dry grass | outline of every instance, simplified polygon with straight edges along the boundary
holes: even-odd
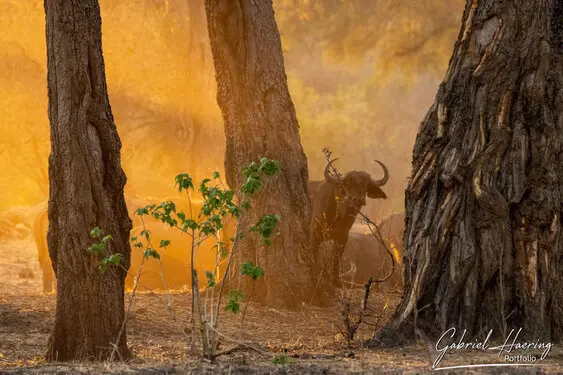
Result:
[[[163,294],[139,293],[134,302],[129,318],[127,338],[135,358],[127,363],[89,363],[49,364],[44,362],[43,356],[55,314],[55,296],[39,295],[40,277],[37,267],[32,261],[33,251],[32,243],[21,241],[0,246],[0,284],[4,293],[0,295],[0,373],[146,373],[191,373],[195,374],[216,373],[296,373],[321,373],[330,374],[353,373],[421,373],[429,371],[437,353],[425,344],[398,349],[378,350],[365,349],[360,346],[363,339],[372,335],[375,327],[365,326],[358,332],[356,346],[351,354],[344,350],[344,340],[337,327],[340,312],[339,307],[325,308],[305,306],[299,311],[279,311],[251,304],[247,313],[243,341],[268,354],[264,355],[252,350],[241,350],[219,358],[213,363],[202,360],[196,353],[189,354],[189,320],[191,295],[179,292],[172,293],[174,315],[166,309],[167,301]],[[373,315],[381,315],[380,324],[387,322],[400,297],[397,293],[387,294],[375,291],[370,299]],[[490,362],[497,358],[491,355],[484,358],[480,352],[465,352],[461,355],[445,357],[444,365]],[[562,373],[563,352],[557,347],[544,362],[542,368],[534,367],[535,373]],[[221,332],[228,337],[239,338],[240,316],[225,311],[222,316]],[[19,278],[20,266],[31,269],[36,278]],[[287,356],[291,362],[286,365],[275,365],[272,358],[279,355]],[[497,373],[521,373],[519,368],[499,368]],[[233,345],[227,340],[222,340],[221,348],[225,349]],[[358,290],[358,302],[362,292]],[[373,322],[378,319],[367,318]]]

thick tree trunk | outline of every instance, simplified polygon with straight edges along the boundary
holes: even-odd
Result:
[[[466,6],[461,31],[451,59],[449,69],[430,110],[421,125],[414,150],[412,176],[406,192],[405,269],[406,286],[404,299],[396,311],[392,327],[412,332],[413,325],[429,334],[442,332],[451,327],[468,330],[468,336],[492,330],[501,337],[506,330],[523,328],[521,338],[562,340],[563,334],[563,236],[561,231],[563,194],[563,4],[560,0],[518,0],[506,2],[491,0],[469,0]]]
[[[48,68],[49,115],[51,130],[51,153],[49,163],[50,182],[48,248],[57,279],[57,304],[55,322],[47,355],[48,360],[99,359],[107,358],[115,342],[124,317],[124,282],[126,271],[117,267],[110,267],[104,274],[98,270],[99,260],[86,251],[92,241],[88,231],[97,226],[113,236],[110,247],[111,253],[121,253],[123,267],[129,268],[130,252],[128,241],[131,225],[123,194],[126,178],[120,166],[120,142],[108,100],[101,43],[101,23],[99,6],[97,0],[68,1],[64,0],[45,0]],[[117,344],[122,358],[129,356],[124,334]]]
[[[223,114],[226,137],[226,153],[225,168],[227,181],[230,187],[238,190],[244,181],[241,172],[243,167],[263,156],[281,161],[281,174],[269,183],[267,188],[254,203],[250,214],[242,221],[242,230],[246,229],[264,214],[281,214],[281,220],[277,228],[281,234],[274,239],[271,247],[265,248],[259,240],[250,235],[245,238],[241,250],[236,254],[233,271],[238,273],[238,264],[243,261],[253,261],[265,268],[265,276],[255,288],[254,297],[269,305],[293,307],[311,299],[314,287],[313,258],[307,239],[310,204],[307,191],[308,173],[306,159],[300,142],[299,129],[294,107],[288,91],[280,38],[275,21],[272,3],[268,0],[253,1],[247,0],[233,1],[207,0],[206,7],[209,31],[218,87],[218,102]],[[243,286],[243,290],[249,291],[249,285]]]

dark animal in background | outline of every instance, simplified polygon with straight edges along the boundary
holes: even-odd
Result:
[[[313,181],[309,183],[310,193],[313,197],[312,211],[310,229],[311,242],[316,250],[323,241],[333,240],[338,248],[341,254],[348,240],[349,232],[359,212],[366,203],[366,197],[373,199],[385,199],[386,195],[380,187],[388,182],[389,175],[387,167],[383,163],[376,161],[383,169],[384,175],[381,179],[375,180],[365,171],[350,171],[340,178],[331,174],[330,169],[335,159],[326,164],[324,172],[325,181]]]
[[[377,279],[386,278],[393,266],[389,258],[388,251],[392,252],[396,264],[395,271],[388,279],[379,284],[381,288],[388,290],[399,290],[404,286],[402,269],[403,263],[403,244],[404,222],[404,213],[390,215],[385,218],[376,226],[385,244],[373,236],[369,227],[365,224],[354,224],[350,231],[348,241],[343,253],[341,263],[341,276],[344,281],[351,282],[358,286],[364,285],[371,276]]]
[[[312,199],[312,210],[310,226],[310,241],[316,253],[317,262],[322,272],[326,272],[327,281],[339,286],[341,281],[339,276],[342,256],[349,238],[349,233],[362,207],[366,205],[366,197],[373,199],[385,199],[386,195],[380,187],[388,182],[389,175],[387,167],[383,163],[375,161],[383,167],[384,175],[380,180],[374,180],[367,172],[359,171],[351,171],[341,177],[330,174],[330,170],[335,159],[328,162],[324,171],[325,181],[313,181],[309,183],[310,195]]]
[[[32,226],[33,237],[37,247],[38,253],[38,260],[42,273],[42,278],[43,292],[49,293],[55,290],[56,286],[56,280],[51,261],[48,252],[47,242],[48,220],[48,215],[47,211],[48,205],[48,201],[44,201],[35,207],[33,211],[35,216]]]
[[[14,206],[0,211],[0,239],[6,238],[13,239],[24,239],[30,235],[31,231],[31,222],[33,218],[31,211],[34,207]]]

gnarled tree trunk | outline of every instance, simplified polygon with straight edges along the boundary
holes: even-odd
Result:
[[[253,202],[253,208],[240,225],[244,231],[263,214],[281,214],[281,220],[277,228],[281,234],[274,239],[271,247],[265,248],[255,236],[248,236],[243,240],[241,250],[236,254],[233,271],[238,273],[238,264],[243,261],[253,261],[265,269],[265,275],[256,287],[254,297],[269,305],[293,307],[311,299],[314,287],[313,258],[308,242],[308,225],[310,213],[310,206],[307,189],[308,175],[306,159],[300,142],[299,129],[294,107],[288,90],[280,39],[275,20],[271,0],[254,1],[246,0],[236,1],[206,0],[206,8],[209,31],[218,88],[217,98],[225,121],[226,149],[225,169],[228,185],[237,191],[244,182],[241,172],[243,167],[263,156],[280,161],[281,174],[271,181],[259,199]],[[249,290],[248,286],[243,278],[243,290]]]
[[[126,271],[117,267],[110,267],[104,274],[98,269],[99,259],[86,251],[93,241],[88,232],[96,226],[113,236],[109,250],[121,254],[123,267],[129,268],[130,252],[128,241],[131,225],[123,194],[126,178],[120,166],[121,143],[114,122],[108,99],[101,43],[101,27],[100,10],[97,0],[68,1],[64,0],[45,0],[48,67],[49,116],[51,129],[51,153],[49,163],[50,182],[48,248],[57,279],[57,300],[55,321],[47,355],[49,361],[64,361],[76,359],[106,359],[115,342],[123,359],[129,356],[124,334],[116,344],[116,339],[124,318],[124,282]]]
[[[461,31],[445,78],[439,89],[435,102],[421,125],[414,150],[412,175],[406,194],[405,269],[406,286],[404,299],[396,311],[392,327],[412,332],[413,325],[429,334],[443,332],[451,327],[468,330],[468,336],[492,330],[502,336],[506,330],[523,328],[520,339],[525,337],[561,340],[563,336],[563,237],[562,232],[563,170],[563,3],[558,0],[517,0],[513,1],[471,0],[466,4]]]

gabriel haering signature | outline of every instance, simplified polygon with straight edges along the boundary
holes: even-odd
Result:
[[[452,340],[457,332],[456,328],[452,327],[442,334],[436,344],[436,350],[440,353],[433,364],[432,368],[437,370],[446,368],[438,368],[446,353],[450,351],[454,351],[466,349],[487,350],[498,350],[498,358],[504,357],[505,363],[456,366],[447,368],[477,367],[490,366],[506,366],[531,365],[531,363],[520,364],[516,362],[534,362],[545,359],[554,345],[550,342],[541,342],[537,339],[536,342],[517,342],[518,337],[522,331],[522,327],[517,331],[512,329],[504,341],[503,345],[491,347],[489,342],[493,332],[492,328],[483,341],[476,340],[469,342],[464,341],[466,330],[464,330],[457,343],[446,344],[445,342],[448,336]],[[539,358],[535,355],[510,355],[515,350],[543,350]]]

